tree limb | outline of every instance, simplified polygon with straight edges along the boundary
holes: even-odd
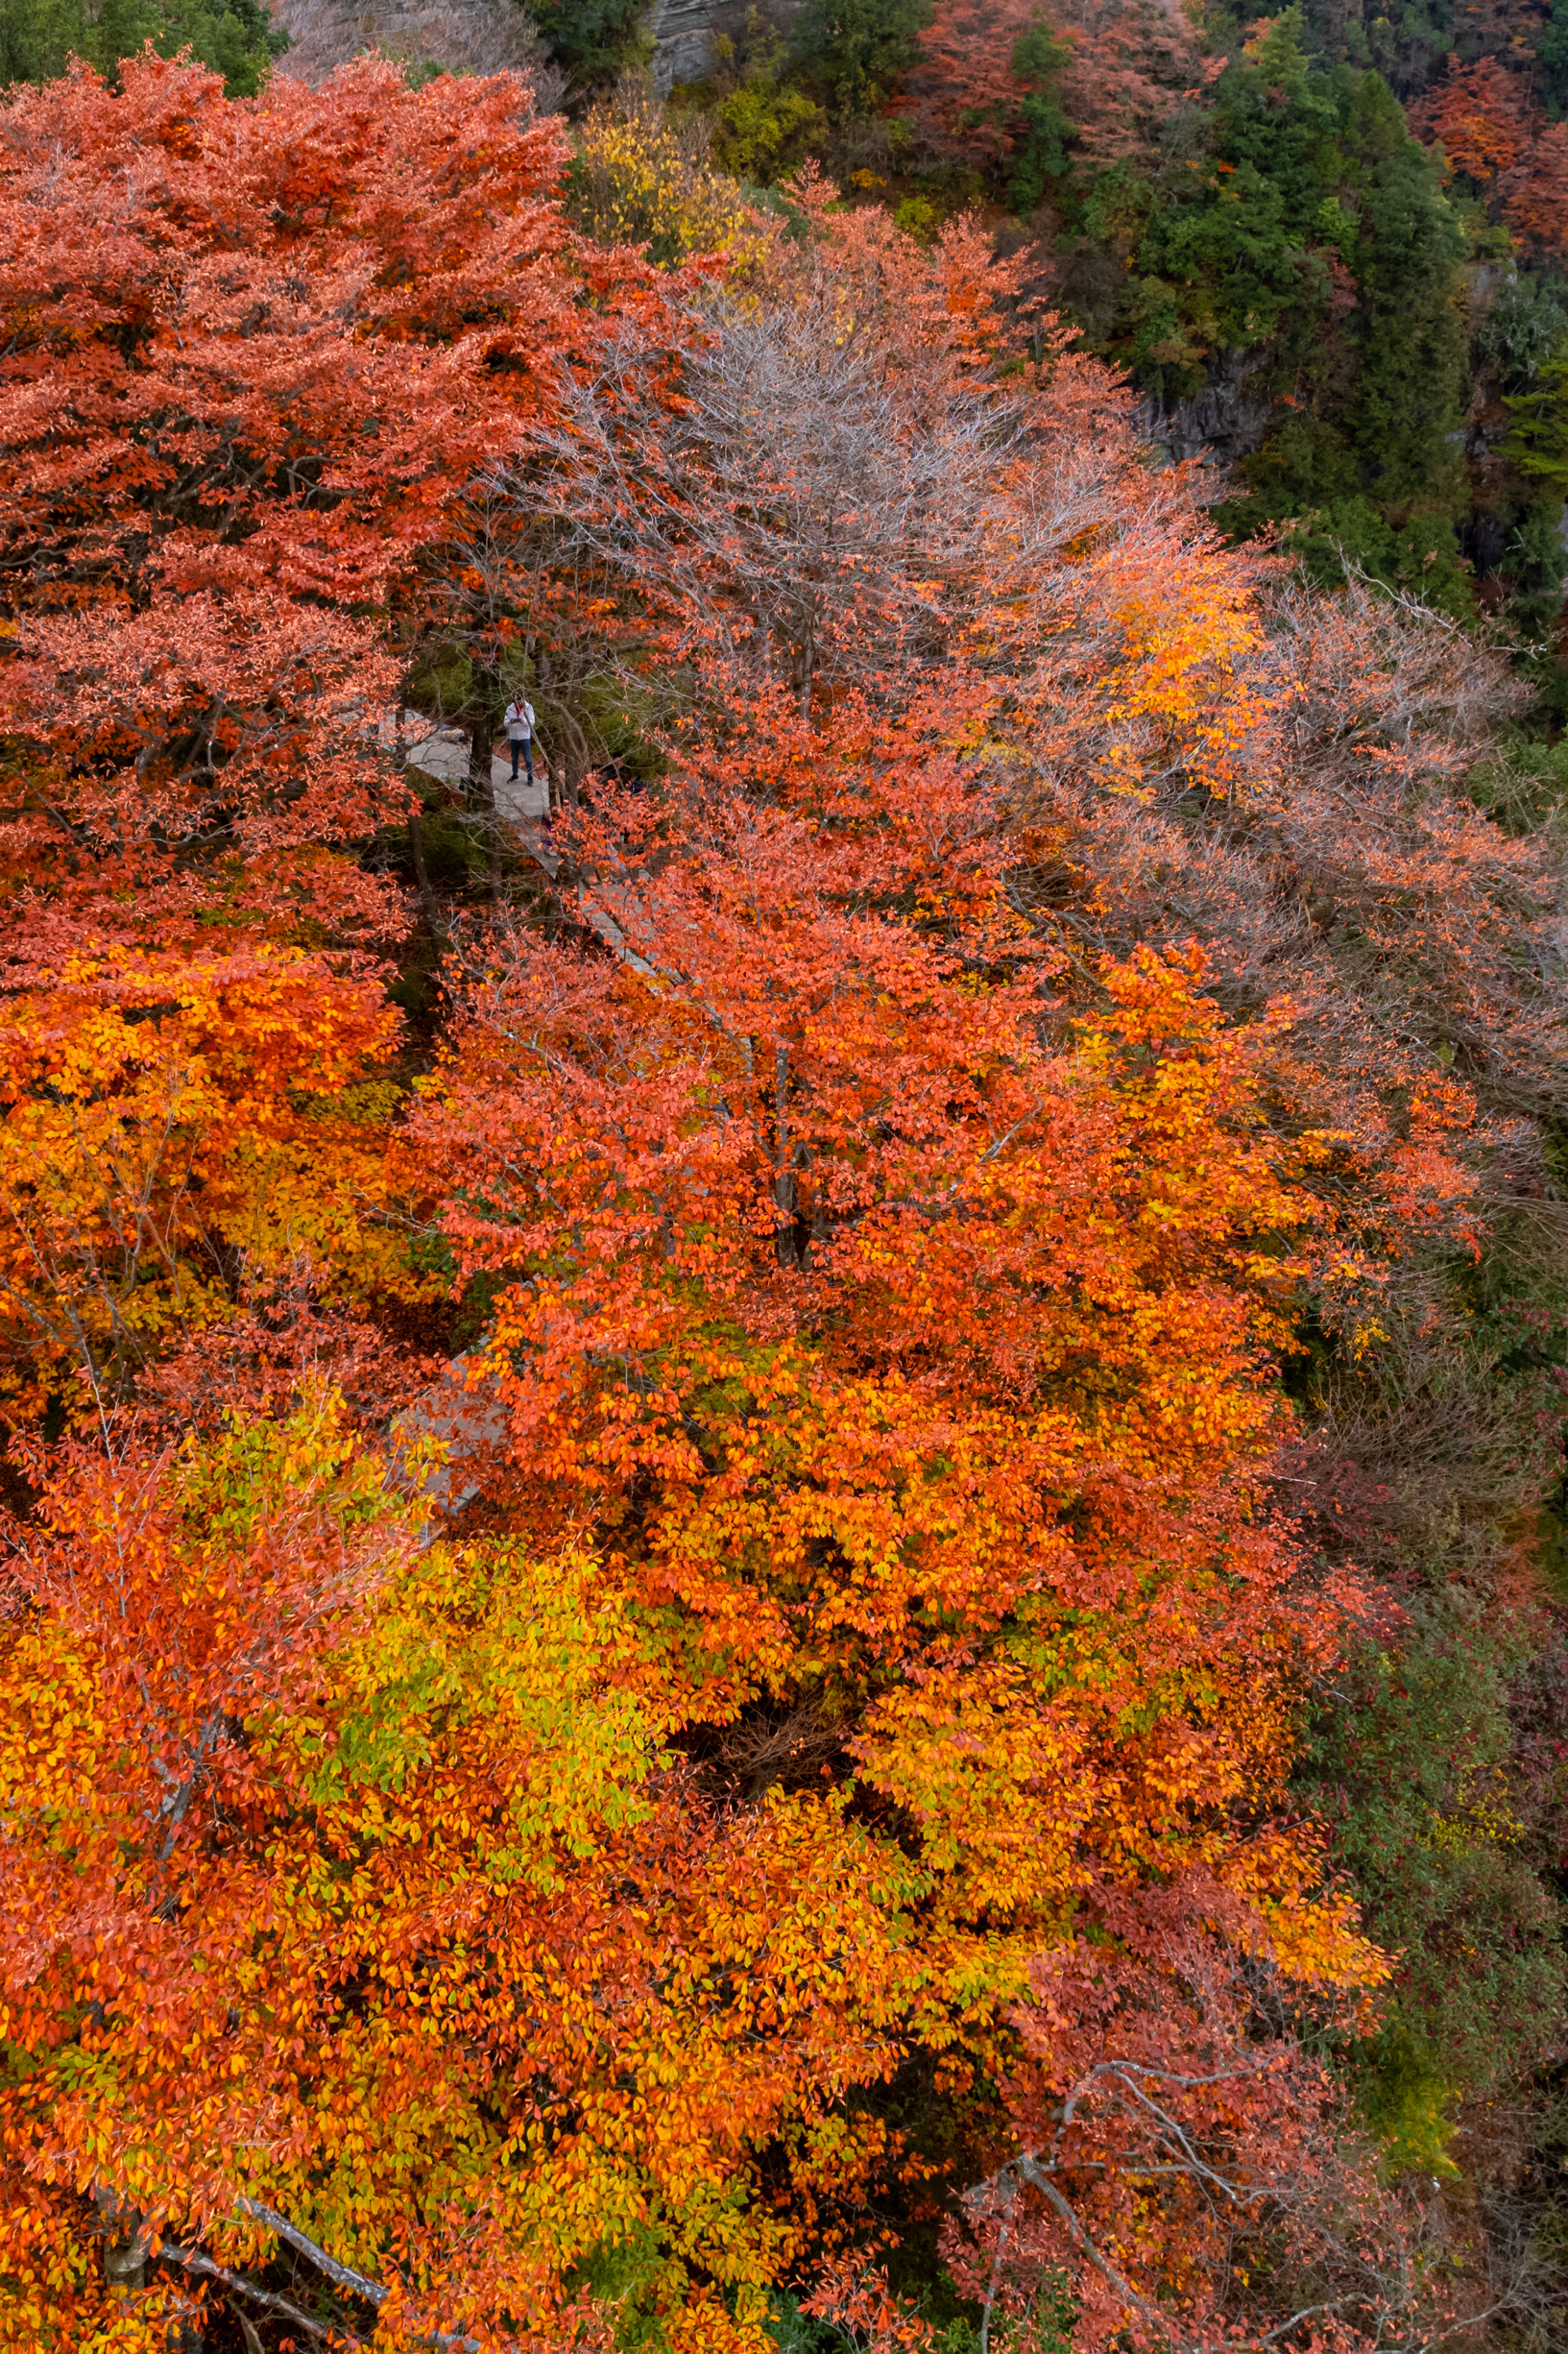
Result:
[[[389,2289],[332,2257],[299,2227],[277,2212],[249,2197],[241,2196],[236,2199],[237,2210],[250,2220],[262,2223],[306,2258],[336,2286],[360,2296],[378,2308],[389,2294]]]
[[[165,2240],[157,2248],[158,2259],[174,2262],[194,2274],[213,2280],[229,2294],[242,2296],[264,2310],[275,2312],[302,2328],[321,2344],[336,2343],[353,2349],[364,2348],[365,2342],[349,2331],[317,2321],[287,2298],[265,2289],[225,2267],[199,2250],[185,2248]]]
[[[1070,2203],[1030,2153],[1025,2153],[1016,2163],[1016,2171],[1048,2200],[1061,2220],[1074,2246],[1133,2310],[1137,2311],[1158,2335],[1187,2354],[1199,2354],[1199,2349],[1190,2347],[1171,2325],[1171,2317],[1145,2297],[1095,2245]]]
[[[236,2201],[237,2210],[251,2220],[262,2223],[307,2259],[338,2288],[360,2296],[378,2309],[391,2293],[387,2285],[374,2280],[332,2257],[298,2226],[277,2211],[242,2196]],[[480,2342],[459,2331],[437,2330],[427,2333],[423,2342],[439,2348],[451,2349],[453,2354],[481,2354]]]

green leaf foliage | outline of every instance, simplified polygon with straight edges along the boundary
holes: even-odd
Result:
[[[263,86],[275,59],[288,47],[288,36],[276,28],[258,0],[10,0],[0,14],[0,86],[50,81],[65,71],[71,57],[81,58],[113,82],[119,62],[151,41],[160,56],[172,57],[183,49],[223,76],[229,97],[253,97]]]
[[[1395,2163],[1432,2170],[1442,2154],[1454,2106],[1525,2075],[1553,2042],[1568,1980],[1560,1910],[1541,1876],[1532,1796],[1516,1770],[1512,1686],[1528,1669],[1517,1626],[1490,1619],[1459,1586],[1448,1586],[1413,1599],[1397,1647],[1363,1646],[1312,1729],[1300,1784],[1304,1795],[1334,1830],[1337,1856],[1352,1877],[1370,1931],[1398,1960],[1380,2032],[1351,2054],[1363,2110]]]
[[[1065,175],[1076,130],[1064,111],[1051,82],[1072,54],[1069,45],[1056,39],[1042,20],[1016,42],[1010,62],[1015,79],[1031,85],[1021,100],[1020,109],[1025,129],[1009,174],[1007,194],[1016,211],[1026,214],[1040,204],[1049,183]]]
[[[1109,348],[1146,388],[1169,400],[1197,392],[1215,354],[1252,351],[1261,386],[1281,400],[1279,425],[1245,468],[1248,489],[1226,519],[1243,528],[1350,502],[1369,502],[1386,526],[1398,527],[1412,507],[1452,508],[1462,479],[1459,445],[1466,352],[1457,276],[1466,247],[1462,229],[1444,194],[1437,165],[1407,130],[1402,108],[1379,76],[1315,71],[1295,38],[1300,19],[1293,10],[1276,23],[1255,58],[1232,64],[1217,83],[1214,111],[1190,147],[1143,192],[1144,224]],[[1124,177],[1121,188],[1097,191],[1084,212],[1090,232],[1106,235],[1109,196],[1132,221],[1138,197]]]
[[[645,25],[642,0],[536,0],[530,11],[549,47],[551,57],[568,72],[580,87],[603,86],[614,82],[620,73],[646,63],[652,53],[652,41]]]
[[[916,34],[931,19],[931,0],[805,0],[792,32],[792,53],[808,84],[821,86],[835,121],[871,116],[919,55]]]

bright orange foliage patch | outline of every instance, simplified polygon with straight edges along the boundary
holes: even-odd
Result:
[[[100,1420],[127,1397],[138,1373],[187,1337],[231,1316],[236,1288],[257,1298],[280,1282],[312,1277],[351,1300],[406,1272],[406,1258],[374,1218],[384,1198],[381,1138],[398,1096],[374,1070],[396,1035],[396,1016],[374,983],[342,980],[297,952],[252,952],[197,961],[113,949],[77,957],[7,1000],[0,1036],[0,1381],[13,1417],[57,1393],[72,1418]]]

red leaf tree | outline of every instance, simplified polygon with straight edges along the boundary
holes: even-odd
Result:
[[[1102,1889],[1084,1907],[1081,1934],[1034,1961],[1028,2000],[1014,2013],[1023,2055],[1005,2089],[1016,2150],[967,2200],[967,2225],[946,2235],[955,2276],[983,2308],[982,2342],[1016,2342],[1002,2324],[1072,2300],[1073,2346],[1088,2353],[1120,2342],[1194,2354],[1215,2347],[1361,2348],[1426,2343],[1461,2318],[1456,2272],[1440,2245],[1423,2249],[1413,2203],[1381,2186],[1329,2069],[1303,2047],[1303,2031],[1324,2032],[1324,2005],[1271,1969],[1257,1915],[1213,1880],[1196,1873],[1136,1896]]]
[[[1568,257],[1568,124],[1557,122],[1545,125],[1523,159],[1507,176],[1502,186],[1506,220],[1532,245],[1560,264]]]
[[[1097,162],[1152,155],[1161,127],[1201,71],[1197,40],[1186,12],[1167,0],[1088,0],[1082,8],[1042,7],[1037,0],[943,0],[919,36],[923,62],[905,78],[899,104],[916,112],[938,142],[991,162],[1011,155],[1022,131],[1021,101],[1052,78],[1064,115],[1077,133],[1076,154]],[[1066,53],[1058,70],[1033,68],[1019,45],[1041,28]]]
[[[10,616],[0,691],[10,813],[0,834],[0,878],[34,910],[34,928],[86,920],[111,934],[261,914],[294,928],[396,926],[396,901],[336,852],[403,807],[391,737],[404,645],[417,642],[433,592],[432,559],[476,474],[555,423],[571,374],[659,299],[635,256],[613,260],[571,236],[552,197],[566,149],[559,120],[532,120],[526,87],[511,75],[413,90],[392,65],[362,61],[317,90],[282,78],[259,101],[229,104],[216,76],[147,55],[112,93],[85,69],[44,90],[13,90],[0,109],[0,472],[5,504],[0,586]]]
[[[1422,136],[1440,142],[1451,166],[1486,186],[1516,163],[1530,137],[1527,86],[1495,58],[1487,55],[1461,68],[1449,60],[1450,70],[1437,89],[1411,110],[1411,119]]]

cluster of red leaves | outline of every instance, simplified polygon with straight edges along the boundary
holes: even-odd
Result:
[[[1016,45],[1039,25],[1068,53],[1052,78],[1065,115],[1077,133],[1077,152],[1085,160],[1102,163],[1154,155],[1162,128],[1202,71],[1197,37],[1185,12],[1166,0],[1110,0],[1070,9],[1043,6],[1040,0],[942,0],[918,36],[923,58],[902,82],[897,105],[941,145],[990,162],[1011,155],[1021,132],[1020,99],[1039,85],[1013,69]]]
[[[937,143],[993,163],[1012,154],[1020,125],[1019,101],[1035,85],[1014,71],[1014,54],[1020,40],[1044,20],[1042,10],[1028,0],[946,0],[918,36],[922,63],[902,78],[896,110],[914,117]]]
[[[1525,160],[1508,175],[1504,193],[1505,216],[1530,246],[1560,264],[1568,258],[1568,126],[1559,121],[1541,125]]]
[[[552,196],[565,153],[560,120],[530,121],[527,89],[511,77],[414,90],[392,65],[363,61],[319,91],[281,78],[262,101],[229,104],[216,76],[147,56],[113,99],[85,68],[46,90],[14,89],[0,109],[0,465],[6,498],[0,536],[0,725],[11,789],[0,847],[8,899],[51,939],[86,920],[113,934],[268,916],[291,933],[398,931],[400,905],[335,849],[398,813],[403,798],[386,732],[400,683],[388,637],[418,632],[431,589],[427,570],[471,477],[557,422],[566,388],[612,336],[664,309],[646,269],[573,239]]]
[[[1537,255],[1560,262],[1568,254],[1568,126],[1547,120],[1526,73],[1511,69],[1499,56],[1487,55],[1461,68],[1450,58],[1447,77],[1408,111],[1411,127],[1423,139],[1440,144],[1451,168],[1467,176],[1500,206],[1504,219]]]
[[[1459,2327],[1460,2304],[1439,2250],[1415,2247],[1406,2197],[1381,2186],[1368,2155],[1346,2131],[1340,2094],[1328,2069],[1278,2025],[1297,1999],[1270,1968],[1258,1920],[1225,1889],[1196,1874],[1140,1894],[1102,1890],[1084,1908],[1082,1933],[1035,1961],[1028,1999],[1015,2014],[1022,2054],[1006,2094],[1016,2149],[968,2199],[966,2220],[945,2235],[954,2277],[983,2305],[989,2326],[1072,2302],[1073,2345],[1198,2349],[1262,2347],[1297,2335],[1317,2348],[1355,2347]],[[1280,2293],[1294,2293],[1295,2314],[1279,2313]]]
[[[1528,88],[1520,77],[1508,71],[1497,58],[1488,56],[1461,67],[1451,56],[1448,74],[1428,98],[1409,109],[1409,120],[1419,134],[1440,142],[1450,166],[1485,185],[1514,165],[1530,140]]]

